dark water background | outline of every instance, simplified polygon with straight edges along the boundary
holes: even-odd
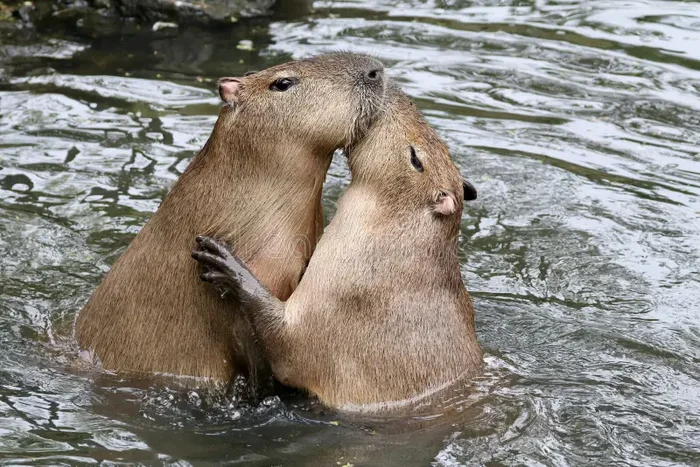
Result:
[[[3,33],[0,51],[0,462],[33,464],[88,463],[95,461],[161,463],[182,465],[226,462],[243,465],[438,465],[700,465],[700,65],[700,3],[689,1],[588,1],[560,0],[404,1],[376,0],[365,2],[285,2],[285,11],[264,20],[244,21],[221,31],[186,28],[103,37],[65,29]],[[446,430],[383,430],[273,398],[254,408],[227,398],[73,369],[66,346],[75,314],[209,135],[219,106],[214,80],[339,47],[379,56],[451,146],[460,169],[479,188],[479,200],[466,206],[462,228],[463,275],[475,299],[478,336],[487,354],[487,373],[465,405],[463,420]],[[344,159],[336,158],[328,176],[325,203],[329,215],[349,178]],[[237,49],[240,40],[252,40],[253,50]]]

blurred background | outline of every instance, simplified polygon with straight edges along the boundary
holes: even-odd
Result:
[[[700,3],[692,1],[635,0],[265,1],[68,0],[0,3],[0,462],[38,465],[112,463],[389,466],[528,465],[700,465],[700,31]],[[453,401],[464,412],[463,420],[446,429],[398,430],[340,418],[308,402],[271,398],[254,407],[228,397],[153,385],[151,381],[122,378],[74,369],[70,336],[73,319],[103,275],[157,207],[163,196],[210,134],[220,105],[215,90],[216,80],[320,52],[340,49],[370,53],[382,59],[451,147],[460,170],[479,189],[479,199],[465,207],[462,226],[463,276],[475,300],[477,333],[486,353],[486,372],[469,396]],[[335,157],[327,179],[324,204],[329,217],[350,177],[343,157]]]

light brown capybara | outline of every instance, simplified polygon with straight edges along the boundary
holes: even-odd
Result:
[[[84,356],[96,357],[106,369],[194,377],[196,382],[228,382],[236,375],[244,375],[255,381],[262,378],[269,367],[254,342],[249,323],[213,290],[199,281],[197,265],[190,258],[195,236],[204,232],[236,245],[236,254],[277,299],[286,300],[294,290],[323,229],[321,190],[333,151],[356,143],[377,115],[385,96],[385,79],[382,64],[369,56],[349,53],[333,53],[288,63],[237,78],[225,78],[219,81],[219,92],[224,104],[210,138],[173,187],[156,212],[111,269],[76,319],[76,336]]]
[[[379,411],[401,407],[482,372],[482,352],[476,338],[472,303],[461,276],[458,252],[462,199],[476,199],[476,189],[461,178],[446,145],[426,122],[417,108],[401,91],[390,84],[383,112],[362,141],[347,155],[353,179],[340,200],[336,214],[322,236],[296,291],[284,302],[274,297],[221,242],[211,237],[199,237],[200,248],[192,253],[205,267],[201,278],[229,291],[243,306],[231,311],[245,310],[275,375],[282,383],[309,391],[328,406],[349,411]]]

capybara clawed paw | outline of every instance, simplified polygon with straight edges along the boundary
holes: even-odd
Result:
[[[238,262],[230,251],[226,244],[211,237],[205,236],[198,236],[196,239],[198,246],[192,253],[192,257],[199,262],[202,267],[202,271],[200,277],[202,281],[210,283],[225,292],[230,290],[232,275],[232,267],[238,266]]]
[[[233,256],[226,244],[212,237],[201,235],[197,236],[196,240],[198,244],[203,251],[207,251],[216,255],[220,258],[225,260],[233,258]]]

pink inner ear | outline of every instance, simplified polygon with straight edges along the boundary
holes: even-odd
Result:
[[[453,214],[456,210],[457,205],[455,200],[453,196],[448,194],[441,194],[438,199],[434,206],[435,211],[443,215],[448,215]]]
[[[239,94],[240,88],[240,81],[235,78],[223,78],[219,80],[219,84],[218,88],[221,99],[225,102],[230,103],[234,103],[238,101]]]

